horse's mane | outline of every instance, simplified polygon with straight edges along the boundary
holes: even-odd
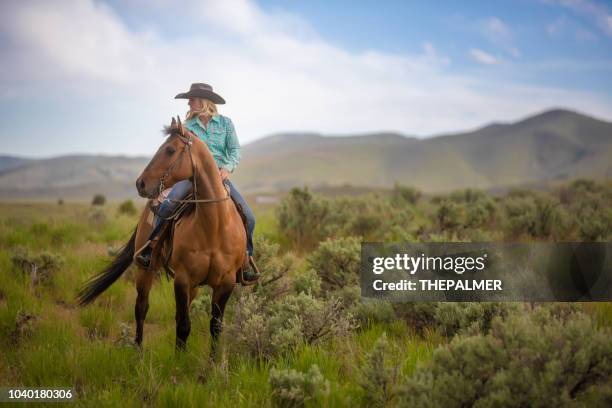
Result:
[[[165,136],[171,136],[176,135],[180,136],[185,137],[190,133],[194,133],[190,131],[190,130],[183,126],[183,130],[182,134],[179,127],[174,127],[170,125],[171,126],[164,126],[162,130],[162,135]],[[194,134],[194,139],[198,139],[196,138]]]
[[[168,126],[164,126],[162,130],[162,134],[165,136],[169,136],[177,134],[178,135],[180,135],[180,131],[178,127],[173,127],[170,125],[166,125]]]

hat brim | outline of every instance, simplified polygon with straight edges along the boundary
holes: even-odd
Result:
[[[202,90],[193,90],[188,92],[179,94],[175,96],[175,99],[179,99],[200,98],[207,99],[211,101],[216,104],[225,104],[225,100],[219,95],[212,91]]]

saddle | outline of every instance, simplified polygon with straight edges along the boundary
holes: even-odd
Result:
[[[195,203],[191,202],[184,202],[179,204],[171,215],[164,219],[164,223],[161,228],[158,235],[158,243],[154,247],[152,251],[150,269],[158,271],[160,262],[166,273],[167,279],[174,278],[174,272],[169,264],[172,254],[174,231],[176,227],[184,217],[189,215],[195,210]],[[245,286],[256,284],[258,280],[250,281],[245,281],[243,277],[244,272],[248,267],[249,259],[240,267],[240,272],[237,276],[237,282]],[[245,230],[245,234],[248,234],[247,218],[241,205],[232,198],[232,200],[241,218]],[[192,191],[183,199],[187,201],[195,198]],[[157,215],[157,207],[151,206],[150,211]],[[251,262],[252,268],[258,268]]]

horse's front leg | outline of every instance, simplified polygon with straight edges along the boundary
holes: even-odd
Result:
[[[185,349],[188,336],[189,336],[191,325],[189,314],[190,294],[190,287],[189,280],[177,272],[177,276],[175,277],[174,286],[176,306],[176,313],[175,317],[176,323],[176,350],[180,351]]]
[[[235,274],[233,279],[228,273],[228,278],[223,281],[219,286],[213,288],[212,300],[211,305],[212,310],[210,323],[211,343],[211,358],[214,359],[216,355],[216,350],[219,337],[222,331],[223,323],[223,319],[225,307],[230,297],[235,286]]]

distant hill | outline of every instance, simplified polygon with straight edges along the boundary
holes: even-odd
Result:
[[[322,188],[345,185],[372,187],[391,187],[395,182],[416,187],[426,192],[439,192],[468,187],[487,189],[561,181],[576,177],[612,178],[612,124],[574,111],[553,109],[514,123],[493,123],[473,131],[420,139],[392,133],[378,133],[355,136],[325,136],[313,133],[290,133],[273,135],[243,146],[242,161],[233,178],[244,192],[283,191],[295,186],[307,185]],[[97,191],[112,198],[135,197],[134,181],[149,159],[105,156],[67,156],[42,160],[30,160],[0,156],[0,197],[5,198],[69,197],[88,198]]]
[[[102,156],[75,155],[39,160],[22,160],[21,164],[11,169],[0,172],[0,198],[75,198],[88,199],[97,193],[105,194],[108,198],[117,199],[135,196],[135,181],[150,159],[145,157],[131,158],[120,156]]]
[[[21,158],[4,155],[0,155],[0,174],[17,168],[28,163],[31,160]]]
[[[306,184],[316,186],[349,184],[382,187],[390,187],[396,182],[417,187],[427,192],[446,191],[458,188],[473,187],[486,189],[507,186],[563,180],[574,177],[612,178],[612,124],[572,111],[555,109],[509,124],[495,123],[473,131],[422,139],[410,138],[392,134],[373,134],[349,137],[328,137],[312,134],[300,135],[293,144],[294,135],[277,135],[262,139],[245,146],[242,165],[235,178],[240,185],[252,190],[283,190],[295,185]]]

